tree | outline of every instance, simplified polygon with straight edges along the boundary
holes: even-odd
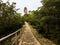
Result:
[[[43,14],[44,12],[44,14],[53,16],[58,17],[60,18],[60,6],[59,8],[60,4],[60,0],[42,0],[42,3],[43,5],[40,11],[42,11],[39,13]]]
[[[13,2],[11,5],[9,2],[3,3],[4,2],[0,0],[0,38],[4,36],[17,30],[17,29],[21,28],[24,23],[24,20],[23,22],[22,18],[18,12],[17,14],[17,11],[15,9],[15,4],[17,4]]]

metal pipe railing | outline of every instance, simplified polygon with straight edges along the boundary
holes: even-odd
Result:
[[[15,35],[15,39],[12,43],[11,45],[14,45],[15,42],[15,45],[17,45],[18,35],[17,33],[19,32],[19,35],[21,30],[22,29],[20,29],[16,31],[0,39],[0,45],[2,45],[1,42],[6,42],[3,40],[5,40],[14,35]]]

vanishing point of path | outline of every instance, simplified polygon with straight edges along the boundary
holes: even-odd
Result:
[[[25,27],[24,32],[21,37],[19,41],[19,45],[41,45],[34,36],[32,32],[31,31],[30,25],[26,22],[25,23]]]

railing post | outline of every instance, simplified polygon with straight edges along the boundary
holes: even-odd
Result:
[[[20,40],[20,41],[19,45],[21,45],[21,41],[22,43],[21,39]],[[21,38],[21,30],[20,32],[20,38]]]
[[[0,44],[1,45],[1,41]]]
[[[17,45],[18,41],[18,37],[16,32],[15,36],[16,40],[15,45]]]

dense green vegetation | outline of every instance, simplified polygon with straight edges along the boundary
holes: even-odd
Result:
[[[15,10],[15,4],[17,4],[13,2],[11,5],[9,2],[3,3],[4,2],[0,0],[0,39],[2,34],[2,36],[4,36],[10,33],[15,31],[20,28],[21,28],[25,21],[29,22],[34,28],[36,28],[38,33],[43,35],[44,37],[49,39],[56,43],[58,45],[60,45],[60,0],[42,0],[41,2],[43,6],[38,8],[36,11],[30,11],[30,14],[28,14],[24,16],[20,16],[20,14],[16,12],[18,9]]]
[[[15,9],[15,4],[17,4],[13,2],[11,5],[9,2],[3,3],[4,2],[0,0],[0,38],[15,31],[20,28],[21,28],[24,23],[22,16],[18,13],[17,12],[18,9]]]
[[[37,29],[38,33],[43,35],[44,37],[49,39],[56,43],[58,45],[60,45],[60,0],[43,0],[40,2],[44,5],[41,7],[40,7],[35,11],[31,11],[31,14],[28,16],[23,16],[27,18],[24,19],[31,24],[32,26],[33,24],[33,27]]]

